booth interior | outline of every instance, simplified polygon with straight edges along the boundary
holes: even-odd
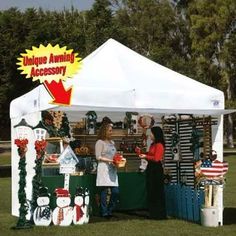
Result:
[[[200,218],[200,208],[204,201],[203,187],[198,182],[198,170],[195,165],[198,161],[206,159],[210,157],[213,149],[217,146],[218,151],[220,147],[219,128],[222,124],[222,116],[178,114],[167,115],[165,114],[144,114],[136,112],[64,111],[60,111],[56,109],[52,109],[27,115],[25,118],[30,125],[35,126],[40,120],[47,130],[47,145],[42,167],[42,181],[44,186],[48,187],[51,197],[51,203],[52,210],[56,205],[56,198],[54,194],[55,189],[64,186],[65,176],[60,173],[60,157],[65,149],[69,146],[71,151],[63,155],[70,161],[72,151],[77,159],[75,172],[70,175],[69,184],[69,191],[73,199],[77,187],[89,188],[90,194],[90,213],[93,215],[99,215],[99,195],[96,186],[96,172],[97,162],[95,156],[95,144],[101,123],[105,120],[113,123],[113,130],[112,139],[114,140],[117,151],[123,155],[126,159],[126,165],[118,169],[120,193],[119,202],[117,210],[137,210],[146,209],[146,190],[145,171],[146,163],[140,160],[135,151],[135,147],[140,147],[144,152],[148,150],[151,142],[149,135],[151,126],[159,126],[163,129],[166,145],[165,154],[163,162],[166,191],[166,197],[167,211],[168,215],[194,221],[199,222]],[[27,182],[33,174],[34,158],[27,158]],[[35,156],[35,150],[30,147],[27,155]],[[216,198],[210,201],[218,201],[216,206],[220,206],[219,193]],[[17,204],[13,205],[13,212],[17,215]],[[30,200],[31,189],[27,187],[27,195]],[[35,138],[32,136],[29,142],[34,142]],[[14,177],[13,184],[17,184],[16,177]],[[19,122],[18,118],[13,123]],[[17,149],[13,146],[13,150]]]

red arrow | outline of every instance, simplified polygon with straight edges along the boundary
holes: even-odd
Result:
[[[53,99],[52,104],[66,105],[70,105],[71,99],[71,97],[72,87],[66,90],[61,80],[58,83],[54,81],[53,80],[50,84],[48,81],[45,81],[44,85]]]

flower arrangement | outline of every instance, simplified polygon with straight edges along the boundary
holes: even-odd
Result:
[[[124,167],[126,163],[126,159],[119,153],[116,153],[113,158],[113,162],[115,166],[119,168]]]

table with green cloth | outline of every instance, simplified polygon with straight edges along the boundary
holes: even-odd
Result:
[[[146,182],[145,173],[135,172],[118,172],[120,194],[119,198],[119,202],[117,206],[117,210],[129,210],[146,209]],[[91,215],[99,215],[99,191],[96,185],[96,174],[87,174],[82,176],[70,176],[70,180],[69,189],[71,196],[71,205],[73,206],[74,197],[77,187],[89,188],[90,193],[90,197]],[[51,198],[50,205],[53,210],[56,206],[56,197],[53,191],[57,188],[64,188],[64,175],[58,175],[56,176],[43,176],[42,179],[44,186],[48,187],[49,191],[51,194]]]

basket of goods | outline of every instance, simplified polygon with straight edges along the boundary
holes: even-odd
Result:
[[[125,167],[126,163],[126,158],[123,157],[120,153],[116,153],[113,158],[113,162],[116,167],[119,168]]]

